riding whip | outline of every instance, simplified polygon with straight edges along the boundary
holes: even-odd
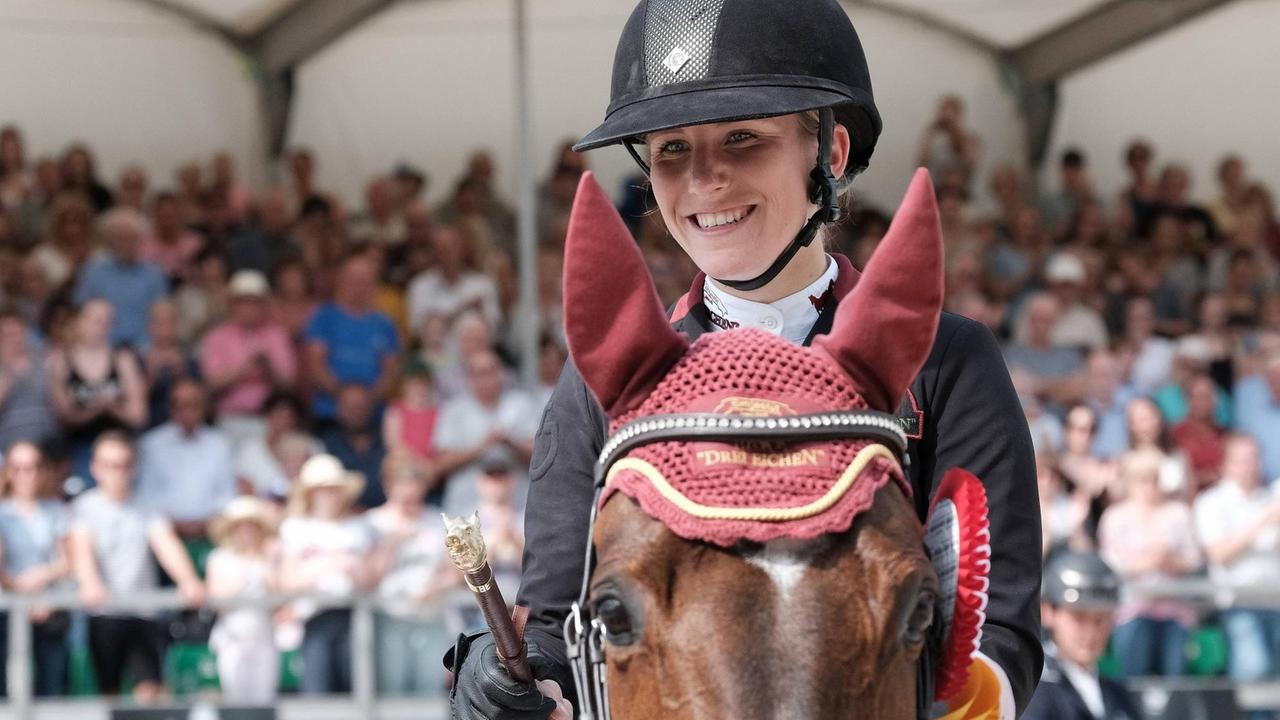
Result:
[[[517,607],[515,613],[511,614],[499,588],[493,571],[488,562],[486,545],[481,533],[478,513],[466,518],[451,518],[442,513],[446,528],[446,548],[453,563],[464,575],[467,584],[474,595],[495,641],[497,657],[512,678],[524,682],[534,682],[528,662],[527,649],[523,636],[527,608]]]

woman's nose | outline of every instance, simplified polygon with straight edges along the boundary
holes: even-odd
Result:
[[[722,151],[718,148],[694,149],[691,156],[690,169],[690,189],[694,194],[707,195],[723,189],[728,184],[729,178],[728,164]]]

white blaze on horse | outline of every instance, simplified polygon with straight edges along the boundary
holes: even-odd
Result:
[[[951,717],[993,717],[989,683],[968,669],[979,636],[989,564],[981,483],[963,471],[949,473],[934,502],[928,545],[902,467],[907,442],[892,413],[931,351],[943,299],[942,244],[933,189],[923,170],[917,174],[887,236],[835,314],[832,331],[804,348],[762,331],[743,329],[706,334],[692,344],[670,326],[635,243],[603,191],[588,173],[579,188],[565,247],[565,325],[573,360],[610,419],[610,436],[597,467],[597,494],[583,595],[566,627],[583,716],[618,720],[866,718],[915,720],[937,699],[951,698]]]

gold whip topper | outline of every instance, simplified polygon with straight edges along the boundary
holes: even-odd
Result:
[[[452,518],[442,513],[446,529],[446,548],[453,563],[464,575],[467,584],[476,598],[495,641],[498,659],[514,679],[529,682],[533,681],[527,658],[527,648],[523,639],[523,634],[527,608],[517,607],[514,617],[509,611],[487,559],[487,550],[480,528],[478,512],[473,512],[468,518]]]

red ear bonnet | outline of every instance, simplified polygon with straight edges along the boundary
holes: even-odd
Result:
[[[928,357],[934,341],[943,299],[943,254],[941,229],[933,187],[926,169],[918,169],[888,231],[868,263],[856,286],[838,306],[830,335],[816,337],[812,345],[835,360],[853,380],[872,408],[893,413],[909,385]]]
[[[564,279],[564,324],[571,356],[590,390],[611,418],[636,407],[688,348],[687,338],[672,329],[638,247],[615,207],[589,171],[582,176],[571,213],[565,246]]]

